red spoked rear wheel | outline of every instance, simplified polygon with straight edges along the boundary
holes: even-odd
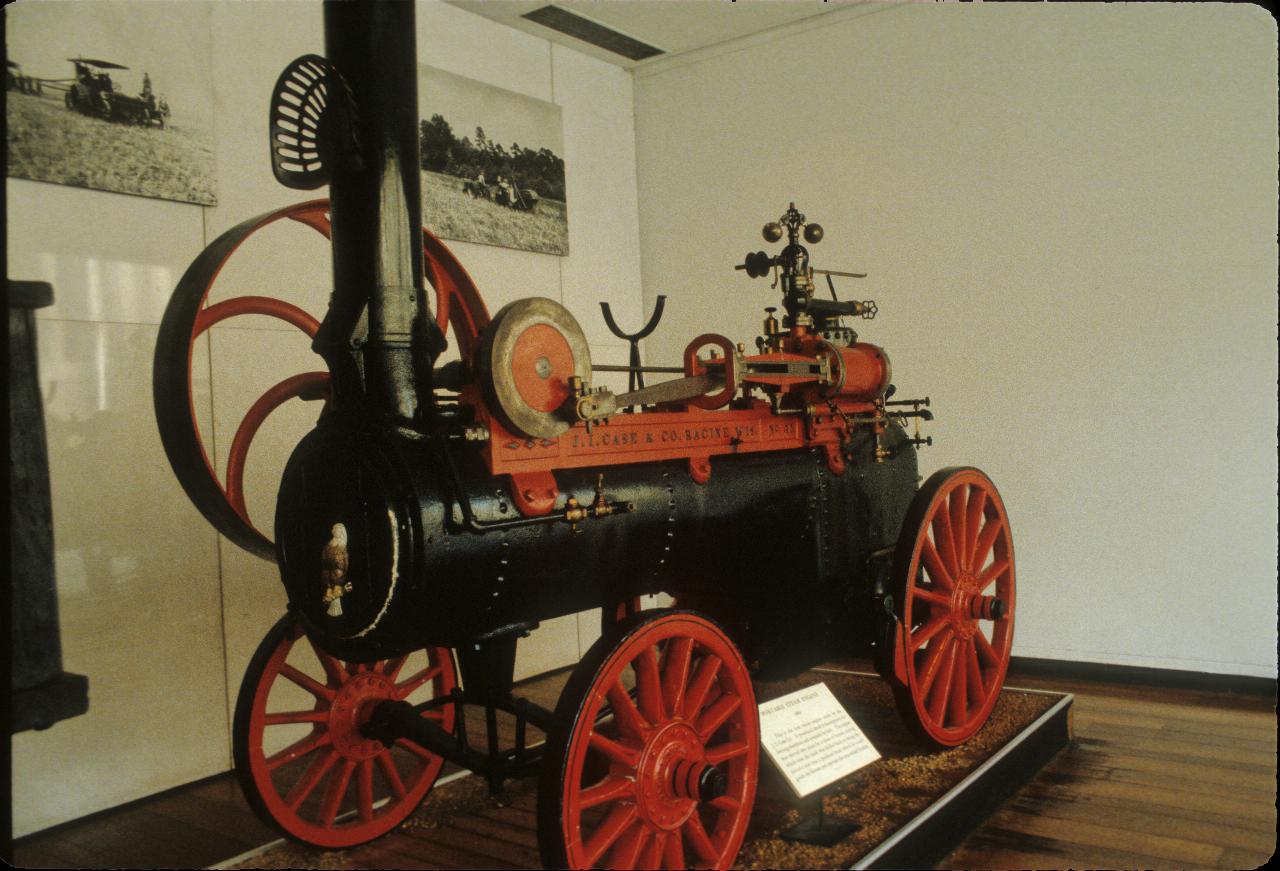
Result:
[[[1013,542],[1007,513],[995,485],[981,471],[971,468],[946,468],[932,475],[916,495],[904,521],[894,562],[895,606],[900,625],[895,642],[895,667],[891,681],[903,719],[922,737],[940,746],[956,746],[971,737],[988,719],[1003,686],[1010,656],[1015,614],[1015,575]]]
[[[639,613],[596,642],[574,672],[557,705],[557,725],[548,738],[538,800],[539,846],[546,867],[591,868],[729,868],[742,845],[754,801],[758,775],[759,727],[753,688],[743,658],[721,628],[709,619],[689,611],[656,610]]]
[[[211,327],[228,318],[250,314],[270,316],[287,322],[313,339],[320,324],[313,316],[286,301],[264,296],[241,296],[206,306],[206,302],[220,271],[234,252],[257,231],[285,218],[309,226],[327,238],[330,233],[327,199],[295,204],[248,220],[222,234],[195,259],[180,280],[167,307],[158,335],[153,373],[154,402],[162,441],[174,472],[197,508],[221,533],[241,547],[266,559],[275,559],[273,543],[251,522],[244,504],[243,475],[250,444],[261,425],[273,411],[291,399],[326,399],[329,394],[329,374],[318,371],[289,377],[270,388],[249,408],[229,447],[225,478],[220,481],[201,437],[192,396],[192,353],[198,337]],[[443,332],[452,325],[453,337],[464,360],[469,359],[490,316],[477,289],[461,264],[441,241],[424,230],[424,268],[428,282],[435,288],[437,324]]]
[[[237,703],[233,737],[236,772],[251,806],[287,836],[326,849],[355,846],[383,835],[403,821],[429,792],[443,765],[442,758],[403,738],[390,747],[359,732],[379,702],[404,699],[414,704],[448,695],[457,684],[451,654],[446,648],[430,648],[402,657],[366,664],[346,663],[325,653],[306,636],[297,620],[287,614],[265,637],[246,672]],[[454,705],[422,713],[449,732],[455,724]]]

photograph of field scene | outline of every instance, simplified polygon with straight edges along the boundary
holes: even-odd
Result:
[[[202,3],[164,3],[145,0],[63,0],[12,4],[5,9],[7,34],[6,104],[7,174],[12,177],[206,205],[216,204],[213,146],[209,5]]]
[[[558,255],[569,254],[561,110],[559,106],[425,66],[419,66],[419,102],[424,222],[432,232],[443,238]]]

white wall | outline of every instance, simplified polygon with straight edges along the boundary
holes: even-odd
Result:
[[[215,534],[182,494],[161,449],[151,404],[151,358],[160,317],[177,278],[205,244],[242,219],[314,196],[278,186],[268,166],[266,132],[269,91],[281,69],[298,54],[324,51],[320,7],[315,3],[217,3],[211,6],[218,206],[209,208],[10,179],[8,189],[9,275],[54,283],[57,305],[39,313],[40,371],[48,421],[56,554],[66,670],[90,676],[90,713],[45,731],[14,736],[14,832],[20,835],[229,768],[229,716],[245,665],[264,632],[283,613],[284,597],[274,566],[247,555]],[[625,346],[606,331],[596,302],[608,299],[624,325],[640,319],[639,253],[630,75],[618,69],[448,5],[418,2],[418,42],[421,62],[561,105],[563,113],[571,254],[566,258],[451,242],[493,310],[519,296],[544,295],[560,300],[583,322],[597,359],[625,361]],[[300,333],[269,319],[252,317],[221,324],[197,347],[196,402],[209,448],[221,469],[243,411],[270,385],[297,372],[323,368]],[[322,316],[329,288],[327,248],[305,227],[276,225],[246,245],[221,275],[212,300],[251,293],[284,297]],[[268,420],[249,455],[246,485],[249,514],[269,532],[280,471],[294,443],[314,423],[316,407],[293,401]],[[596,614],[550,621],[522,646],[518,672],[526,675],[571,662],[594,636]]]
[[[648,342],[649,362],[672,362],[690,336],[710,329],[750,343],[775,293],[729,268],[762,244],[758,228],[792,202],[828,232],[812,252],[815,266],[871,273],[867,280],[841,282],[844,297],[877,298],[879,319],[857,324],[862,337],[888,348],[901,397],[932,396],[935,445],[921,453],[922,472],[958,463],[978,465],[990,473],[1008,502],[1018,551],[1019,613],[1014,655],[1266,676],[1276,674],[1276,24],[1265,11],[1245,4],[908,4],[847,10],[637,71],[635,95],[644,295],[669,294],[666,322]]]

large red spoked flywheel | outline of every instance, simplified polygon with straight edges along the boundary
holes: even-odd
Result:
[[[538,797],[539,845],[546,867],[679,869],[730,867],[743,842],[754,801],[758,774],[759,727],[754,692],[744,661],[723,630],[708,618],[689,611],[654,610],[638,613],[598,640],[573,672],[556,708],[557,725],[548,738]]]
[[[930,477],[914,498],[904,521],[894,559],[895,612],[900,624],[895,638],[894,667],[890,680],[903,718],[922,737],[941,746],[956,746],[971,737],[987,721],[1003,686],[1010,655],[1015,615],[1015,576],[1013,544],[1008,516],[996,487],[984,473],[971,467],[941,469]]]
[[[450,651],[434,647],[402,657],[367,664],[347,663],[325,653],[306,636],[297,620],[288,614],[269,631],[251,661],[240,690],[235,713],[233,744],[237,775],[251,805],[283,833],[298,840],[326,848],[352,847],[383,835],[403,821],[430,791],[444,760],[405,738],[390,746],[362,735],[360,730],[380,701],[406,700],[414,704],[448,695],[457,684]],[[448,731],[454,729],[455,706],[450,704],[422,713]]]
[[[327,199],[295,204],[248,220],[223,233],[196,258],[181,278],[168,305],[158,334],[153,375],[154,402],[162,441],[176,476],[199,511],[222,533],[243,548],[266,559],[275,559],[273,543],[249,520],[243,497],[243,476],[248,449],[256,433],[269,414],[291,398],[322,399],[329,395],[329,376],[325,371],[294,375],[272,386],[251,406],[237,430],[229,448],[225,482],[220,481],[200,435],[192,394],[192,351],[199,336],[214,325],[230,317],[253,314],[279,318],[314,338],[320,323],[295,305],[272,297],[243,296],[205,305],[218,275],[229,258],[250,236],[277,221],[288,219],[310,226],[327,238],[330,233]],[[469,360],[489,316],[479,292],[461,264],[440,240],[424,230],[424,267],[428,282],[435,288],[437,324],[443,333],[450,325],[463,360]]]

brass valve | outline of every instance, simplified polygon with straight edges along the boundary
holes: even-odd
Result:
[[[763,332],[767,339],[778,334],[780,330],[779,323],[773,313],[777,311],[776,307],[771,306],[765,308],[766,316],[763,322]]]
[[[573,534],[578,532],[578,524],[584,521],[633,511],[636,505],[632,502],[612,502],[607,499],[604,484],[604,476],[602,472],[598,477],[595,492],[595,498],[591,505],[584,506],[573,496],[568,497],[560,519],[568,523]]]

